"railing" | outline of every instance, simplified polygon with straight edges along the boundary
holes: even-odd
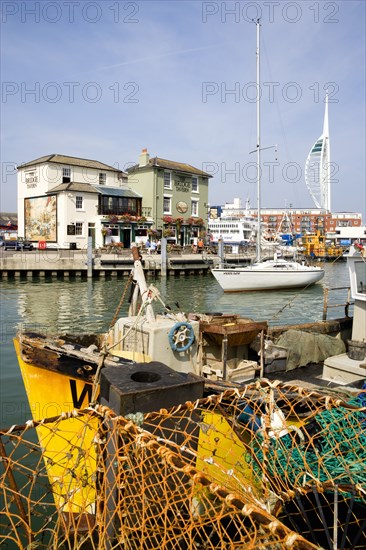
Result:
[[[150,207],[142,207],[141,210],[141,215],[147,218],[150,218],[151,216],[152,208]]]
[[[323,311],[323,321],[327,320],[327,313],[328,309],[339,307],[345,307],[345,316],[349,318],[349,307],[355,303],[350,301],[351,296],[350,291],[350,287],[335,287],[333,288],[325,288],[324,294]],[[346,303],[336,304],[328,304],[329,295],[329,291],[337,291],[339,290],[347,290],[347,299]]]

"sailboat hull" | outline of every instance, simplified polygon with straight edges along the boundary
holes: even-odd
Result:
[[[212,273],[224,292],[238,292],[298,288],[302,288],[314,284],[319,281],[324,277],[324,270],[318,267],[310,267],[293,262],[262,262],[264,263],[246,267],[220,268],[212,269]]]

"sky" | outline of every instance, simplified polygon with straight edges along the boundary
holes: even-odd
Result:
[[[254,83],[256,78],[256,26],[252,20],[261,17],[261,96],[262,206],[266,208],[315,208],[305,183],[304,168],[307,155],[323,129],[325,90],[329,92],[329,121],[332,170],[331,209],[335,212],[361,212],[366,224],[365,169],[365,1],[226,1],[82,1],[3,1],[1,5],[1,169],[0,211],[16,212],[16,166],[44,155],[56,153],[97,160],[124,170],[137,162],[142,149],[147,148],[150,155],[190,164],[211,174],[209,186],[210,205],[224,204],[238,197],[255,207],[257,189],[254,150],[256,146],[256,111]]]

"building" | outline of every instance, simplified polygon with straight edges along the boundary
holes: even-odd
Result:
[[[194,236],[204,235],[208,210],[208,182],[211,175],[188,164],[168,160],[157,157],[151,158],[147,149],[143,149],[136,164],[128,169],[128,182],[130,187],[143,196],[143,203],[146,214],[153,222],[153,227],[156,232],[182,245],[189,244]]]
[[[0,234],[2,234],[9,231],[16,232],[18,227],[17,213],[13,213],[3,212],[5,213],[0,213]]]
[[[142,197],[128,187],[127,174],[116,168],[98,161],[57,154],[51,154],[18,166],[18,234],[34,242],[39,242],[42,247],[56,245],[63,248],[87,248],[88,237],[92,237],[93,247],[100,247],[113,241],[127,248],[141,234],[146,236],[149,225],[142,212]]]
[[[276,232],[291,232],[297,234],[313,233],[319,231],[324,234],[335,231],[337,226],[350,227],[358,227],[362,225],[362,215],[358,213],[332,213],[323,209],[294,209],[292,208],[285,211],[282,209],[261,209],[261,216],[263,223],[267,226],[269,231]],[[255,215],[255,211],[250,212]]]
[[[305,182],[316,208],[331,212],[331,180],[332,166],[330,158],[329,124],[328,117],[328,92],[325,99],[325,110],[323,127],[323,131],[321,135],[313,145],[308,155],[305,165]]]
[[[285,233],[289,232],[296,234],[314,233],[319,230],[323,233],[334,233],[341,228],[361,228],[362,224],[362,214],[349,212],[331,213],[324,209],[313,209],[275,208],[271,209],[265,208],[261,208],[261,221],[270,233]],[[210,211],[213,211],[215,217],[217,211],[221,210],[222,216],[229,217],[235,216],[239,217],[250,216],[257,218],[257,210],[251,208],[247,200],[245,207],[243,207],[240,199],[236,197],[232,203],[227,203],[221,207],[210,207]]]

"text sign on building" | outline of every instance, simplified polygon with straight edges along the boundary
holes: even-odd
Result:
[[[176,178],[174,182],[176,191],[186,192],[190,192],[191,184],[191,178],[179,175],[180,176],[176,176]]]
[[[35,171],[29,171],[25,173],[25,182],[27,186],[28,189],[37,187],[38,180],[38,176],[37,176]]]
[[[75,235],[75,225],[67,225],[67,235]]]

